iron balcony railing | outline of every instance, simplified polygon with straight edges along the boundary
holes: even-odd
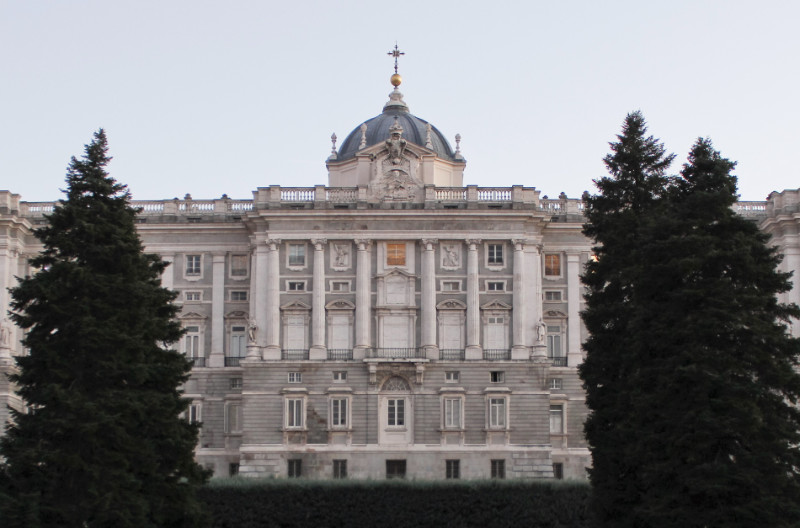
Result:
[[[461,361],[465,360],[465,349],[440,349],[439,359],[447,361]]]
[[[206,363],[206,358],[204,357],[190,357],[186,359],[189,359],[192,363],[193,367],[205,367]]]
[[[424,358],[425,356],[424,350],[421,350],[417,348],[377,348],[368,350],[367,357],[372,358],[404,359],[409,358]]]
[[[352,349],[327,349],[327,360],[353,360],[353,353]]]
[[[568,366],[568,361],[567,356],[551,356],[547,358],[551,360],[552,360],[553,366],[560,367],[564,367]]]
[[[483,349],[483,360],[511,360],[511,353],[510,349]]]
[[[283,360],[309,360],[309,349],[283,349],[281,352],[281,356]]]
[[[225,357],[224,360],[224,365],[227,367],[236,367],[240,366],[240,360],[244,358],[242,357]]]

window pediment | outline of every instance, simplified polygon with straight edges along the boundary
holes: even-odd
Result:
[[[567,314],[561,311],[557,310],[550,310],[545,312],[546,317],[561,318],[566,318]]]
[[[328,310],[343,310],[350,311],[355,310],[355,304],[350,301],[346,300],[335,300],[326,304],[325,307]]]
[[[447,299],[437,304],[437,310],[454,310],[461,311],[466,310],[467,307],[465,303],[459,300],[455,299]]]
[[[197,320],[204,320],[208,318],[206,315],[203,315],[196,312],[189,312],[179,316],[180,321],[181,320],[188,320],[192,319]]]
[[[285,304],[280,307],[280,311],[301,312],[307,312],[311,310],[311,306],[299,300],[296,300]]]
[[[481,310],[495,310],[510,311],[512,308],[512,306],[506,303],[497,300],[493,300],[481,306]]]
[[[226,319],[245,319],[248,317],[248,313],[244,311],[234,311],[230,312],[223,317]]]

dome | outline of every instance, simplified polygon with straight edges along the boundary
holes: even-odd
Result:
[[[354,157],[358,151],[384,141],[390,137],[390,128],[396,121],[403,129],[402,137],[409,142],[426,148],[428,122],[411,114],[402,98],[402,94],[395,89],[390,96],[390,100],[384,107],[383,113],[366,121],[366,142],[362,145],[362,131],[363,125],[360,125],[351,132],[341,145],[336,157],[336,161],[343,161]],[[463,161],[463,158],[457,159],[451,147],[441,132],[435,127],[431,125],[430,141],[432,150],[441,158],[453,161]]]

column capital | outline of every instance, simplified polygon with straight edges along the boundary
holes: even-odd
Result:
[[[521,238],[514,238],[516,239],[511,239],[515,251],[523,251],[525,246],[525,245],[529,243],[529,240]]]
[[[365,251],[369,249],[372,243],[372,239],[354,239],[354,242],[357,246],[357,250],[360,251]]]
[[[323,238],[314,238],[316,239],[311,239],[311,241],[314,247],[315,251],[321,251],[324,249],[324,245],[327,243],[327,239]]]
[[[478,245],[483,241],[480,239],[474,238],[472,239],[467,239],[465,240],[469,247],[469,250],[472,251],[476,250]]]
[[[264,241],[267,247],[270,251],[275,251],[278,249],[278,245],[281,243],[281,239],[275,238],[268,238],[270,239],[265,239]]]
[[[438,243],[438,239],[434,238],[424,238],[420,240],[424,249],[427,251],[431,251],[434,249],[433,246]]]

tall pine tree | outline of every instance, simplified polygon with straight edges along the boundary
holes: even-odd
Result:
[[[786,320],[799,314],[797,307],[779,304],[776,295],[789,289],[788,275],[776,271],[780,258],[754,223],[735,214],[736,182],[730,172],[735,165],[718,154],[707,140],[697,141],[679,178],[652,192],[649,205],[634,223],[619,223],[612,231],[606,230],[632,204],[619,201],[619,208],[590,209],[590,226],[599,247],[599,261],[590,265],[584,279],[589,287],[585,320],[593,334],[586,344],[587,360],[581,369],[591,414],[586,426],[595,466],[590,474],[594,493],[593,512],[596,526],[628,527],[793,526],[800,524],[800,491],[797,480],[800,415],[795,406],[800,395],[800,378],[795,372],[800,344],[787,333]],[[605,254],[630,259],[622,275],[610,275]]]
[[[192,458],[197,438],[197,427],[178,417],[188,406],[178,388],[188,377],[190,365],[180,353],[166,348],[180,338],[173,293],[161,287],[159,278],[166,265],[157,256],[145,254],[134,224],[135,214],[126,187],[109,177],[105,169],[108,162],[106,135],[100,129],[80,160],[73,158],[68,169],[66,197],[48,218],[48,225],[34,232],[44,245],[44,251],[30,262],[36,271],[11,290],[14,322],[26,331],[24,342],[31,354],[17,358],[18,373],[11,377],[29,410],[13,413],[13,422],[0,442],[3,499],[0,508],[4,526],[130,527],[201,526],[205,517],[194,497],[194,488],[208,477]]]
[[[596,243],[595,256],[588,264],[583,279],[588,291],[583,319],[590,336],[585,343],[586,359],[580,368],[590,414],[585,424],[585,435],[592,451],[593,461],[590,478],[593,488],[593,511],[600,526],[607,519],[627,519],[630,511],[638,501],[638,487],[637,462],[630,459],[628,453],[634,427],[629,409],[636,394],[628,381],[638,366],[630,354],[630,322],[636,310],[631,302],[634,289],[633,277],[639,272],[639,253],[642,242],[641,224],[660,204],[671,180],[665,174],[675,156],[666,154],[663,145],[647,133],[646,122],[639,111],[627,116],[616,142],[610,144],[612,152],[604,160],[611,176],[594,181],[601,193],[586,198],[585,209],[588,221],[583,232]]]

